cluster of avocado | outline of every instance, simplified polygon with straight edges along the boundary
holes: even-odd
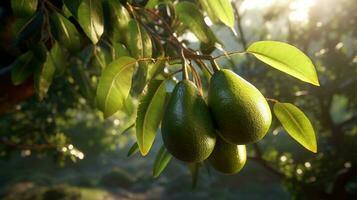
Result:
[[[226,174],[234,174],[241,170],[245,164],[247,158],[245,145],[256,142],[263,138],[267,132],[270,126],[272,118],[269,106],[263,95],[251,84],[230,70],[223,69],[214,73],[211,78],[208,93],[208,106],[194,84],[188,80],[180,81],[175,87],[163,117],[162,126],[162,135],[164,144],[168,151],[177,159],[187,162],[200,162],[207,160],[216,170]]]

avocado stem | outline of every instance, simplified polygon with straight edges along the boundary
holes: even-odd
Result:
[[[189,80],[188,70],[187,68],[187,64],[184,52],[184,49],[181,49],[181,53],[182,65],[183,76],[183,80]]]
[[[214,59],[210,59],[211,64],[214,72],[216,72],[220,70],[220,68],[217,63]]]

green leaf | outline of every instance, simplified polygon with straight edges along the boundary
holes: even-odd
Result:
[[[146,31],[146,30],[141,27],[135,20],[131,20],[129,23],[129,34],[130,32],[129,46],[128,46],[132,56],[136,58],[143,58],[143,57],[147,58],[152,56],[152,43],[150,37]]]
[[[129,23],[129,31],[130,35],[128,45],[128,47],[130,51],[132,56],[136,58],[148,58],[152,56],[152,43],[150,37],[144,28],[139,25],[135,20],[131,20]],[[139,66],[134,78],[135,79],[133,87],[134,87],[134,91],[136,94],[140,94],[147,83],[148,64],[145,62],[141,62],[140,61]]]
[[[58,44],[59,43],[55,43],[50,51],[51,52],[47,52],[46,60],[42,67],[39,69],[35,75],[35,88],[38,96],[41,101],[45,96],[51,84],[56,71],[56,68],[60,69],[63,65],[64,59],[65,61],[64,55],[61,48]]]
[[[149,151],[155,139],[156,134],[158,128],[161,121],[165,106],[166,90],[165,81],[160,80],[152,80],[148,86],[147,89],[141,98],[139,104],[137,113],[136,126],[136,136],[142,156],[146,156]]]
[[[258,59],[267,64],[300,80],[310,83],[314,85],[319,86],[319,82],[315,68],[311,60],[302,52],[297,48],[291,45],[282,42],[272,41],[260,41],[254,43],[248,47],[247,52],[252,54],[258,58]]]
[[[78,21],[84,31],[93,44],[95,44],[98,42],[104,31],[104,23],[102,6],[101,1],[95,0],[82,0],[82,1],[78,9]]]
[[[129,157],[137,153],[138,151],[139,153],[139,147],[137,142],[135,142],[131,147],[128,152],[127,155],[127,157]]]
[[[96,98],[99,109],[104,113],[104,117],[109,117],[123,107],[130,90],[132,81],[132,75],[134,71],[134,67],[136,63],[136,59],[129,57],[121,57],[108,65],[103,71],[98,84],[97,93]]]
[[[65,6],[66,6],[73,16],[77,17],[77,15],[78,9],[81,3],[81,0],[64,0],[64,2]]]
[[[277,102],[274,106],[274,112],[276,116],[290,136],[307,149],[315,153],[317,152],[317,146],[316,142],[315,133],[310,121],[301,110],[292,104],[288,103],[283,103]]]
[[[94,86],[92,86],[90,78],[90,74],[86,68],[86,63],[78,63],[78,64],[70,68],[72,73],[72,76],[75,82],[79,87],[79,91],[82,95],[85,99],[86,97],[87,102],[91,102],[89,103],[94,106],[95,104],[94,102],[95,98],[95,90]]]
[[[152,63],[148,65],[148,73],[147,78],[149,81],[153,79],[163,71],[165,67],[165,61],[160,61],[160,60],[155,63]],[[162,58],[165,56],[162,56],[158,58]]]
[[[34,59],[34,55],[33,52],[30,51],[22,55],[10,65],[12,66],[11,75],[12,82],[14,85],[18,85],[24,82],[32,73],[36,67],[37,66],[34,66],[35,63],[33,57]]]
[[[36,35],[40,33],[42,25],[43,25],[44,17],[44,16],[43,12],[39,11],[38,11],[27,21],[17,33],[16,42],[17,45],[22,42],[29,42],[31,39],[36,37]]]
[[[149,9],[153,9],[157,6],[161,4],[169,4],[173,2],[169,0],[150,0],[146,3],[145,8]]]
[[[201,42],[210,44],[213,40],[215,43],[216,37],[212,38],[214,35],[211,29],[205,24],[203,16],[199,9],[195,4],[188,2],[183,1],[177,4],[175,8],[176,14],[177,14],[180,21],[192,31]]]
[[[150,0],[146,3],[145,8],[151,9],[155,8],[156,4],[157,6],[160,0]]]
[[[121,43],[117,42],[113,44],[114,52],[115,50],[114,55],[114,57],[117,58],[124,56],[129,56],[130,54],[126,47]]]
[[[200,3],[203,9],[204,10],[205,10],[208,16],[213,23],[218,23],[220,21],[215,14],[209,5],[207,0],[199,0]]]
[[[80,35],[75,26],[66,18],[60,14],[56,12],[54,12],[51,16],[52,22],[52,26],[53,32],[57,40],[62,44],[69,50],[72,52],[74,52],[78,51],[81,45],[81,40]]]
[[[34,14],[35,11],[37,10],[38,0],[11,0],[11,6],[13,11],[16,16],[23,17],[28,17]]]
[[[157,155],[156,156],[154,164],[153,172],[153,176],[156,178],[160,175],[167,166],[169,163],[172,157],[172,156],[167,150],[163,144],[159,151]]]
[[[98,64],[101,68],[105,68],[108,64],[114,60],[113,57],[111,49],[107,46],[102,44],[100,45],[98,45],[94,46],[95,50],[94,56],[95,54],[95,59],[92,60],[92,65],[94,66],[98,66]]]
[[[222,22],[226,25],[230,27],[230,28],[234,28],[234,14],[232,6],[229,0],[209,0],[203,1],[205,0],[200,0],[201,3],[204,8],[206,8],[206,11],[209,15],[210,16],[214,15]]]
[[[129,13],[126,9],[119,1],[120,0],[109,0],[107,3],[109,18],[109,22],[107,22],[109,25],[109,32],[111,32],[113,42],[117,42],[118,41],[123,42],[127,41],[130,36],[128,30],[128,26],[129,22],[131,19],[131,17]]]

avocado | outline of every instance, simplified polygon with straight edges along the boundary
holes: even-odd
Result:
[[[264,96],[260,92],[260,91],[251,84],[230,70],[223,69],[213,73],[215,74],[211,77],[208,95],[208,103],[214,120],[223,139],[230,143],[239,145],[242,144],[254,143],[262,139],[266,134],[271,124],[272,116],[269,106]]]
[[[215,147],[212,153],[208,158],[209,162],[216,170],[225,174],[234,174],[238,172],[244,167],[247,157],[246,150],[246,146],[244,145],[237,145],[228,143],[219,137],[217,137],[217,139]]]
[[[169,101],[163,117],[161,129],[164,145],[171,154],[178,159],[187,162],[199,162],[204,160],[212,153],[216,141],[216,137],[212,119],[210,115],[209,109],[202,97],[199,93],[197,87],[191,82],[187,80],[183,80],[176,85]]]

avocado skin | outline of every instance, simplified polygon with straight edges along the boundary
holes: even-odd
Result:
[[[208,94],[208,104],[221,136],[228,142],[234,144],[245,144],[257,142],[265,136],[271,124],[272,116],[269,106],[264,96],[260,92],[260,91],[251,84],[230,70],[222,69],[222,70],[215,72],[211,79]]]
[[[217,139],[215,147],[212,153],[208,158],[209,162],[216,170],[225,174],[234,174],[240,171],[244,166],[247,158],[245,145],[237,145],[228,143],[219,137],[217,137]]]
[[[191,81],[183,80],[176,85],[167,106],[162,122],[162,134],[164,145],[171,154],[178,159],[187,162],[199,162],[204,160],[212,153],[216,141],[216,137],[212,121],[208,107],[195,86]]]

